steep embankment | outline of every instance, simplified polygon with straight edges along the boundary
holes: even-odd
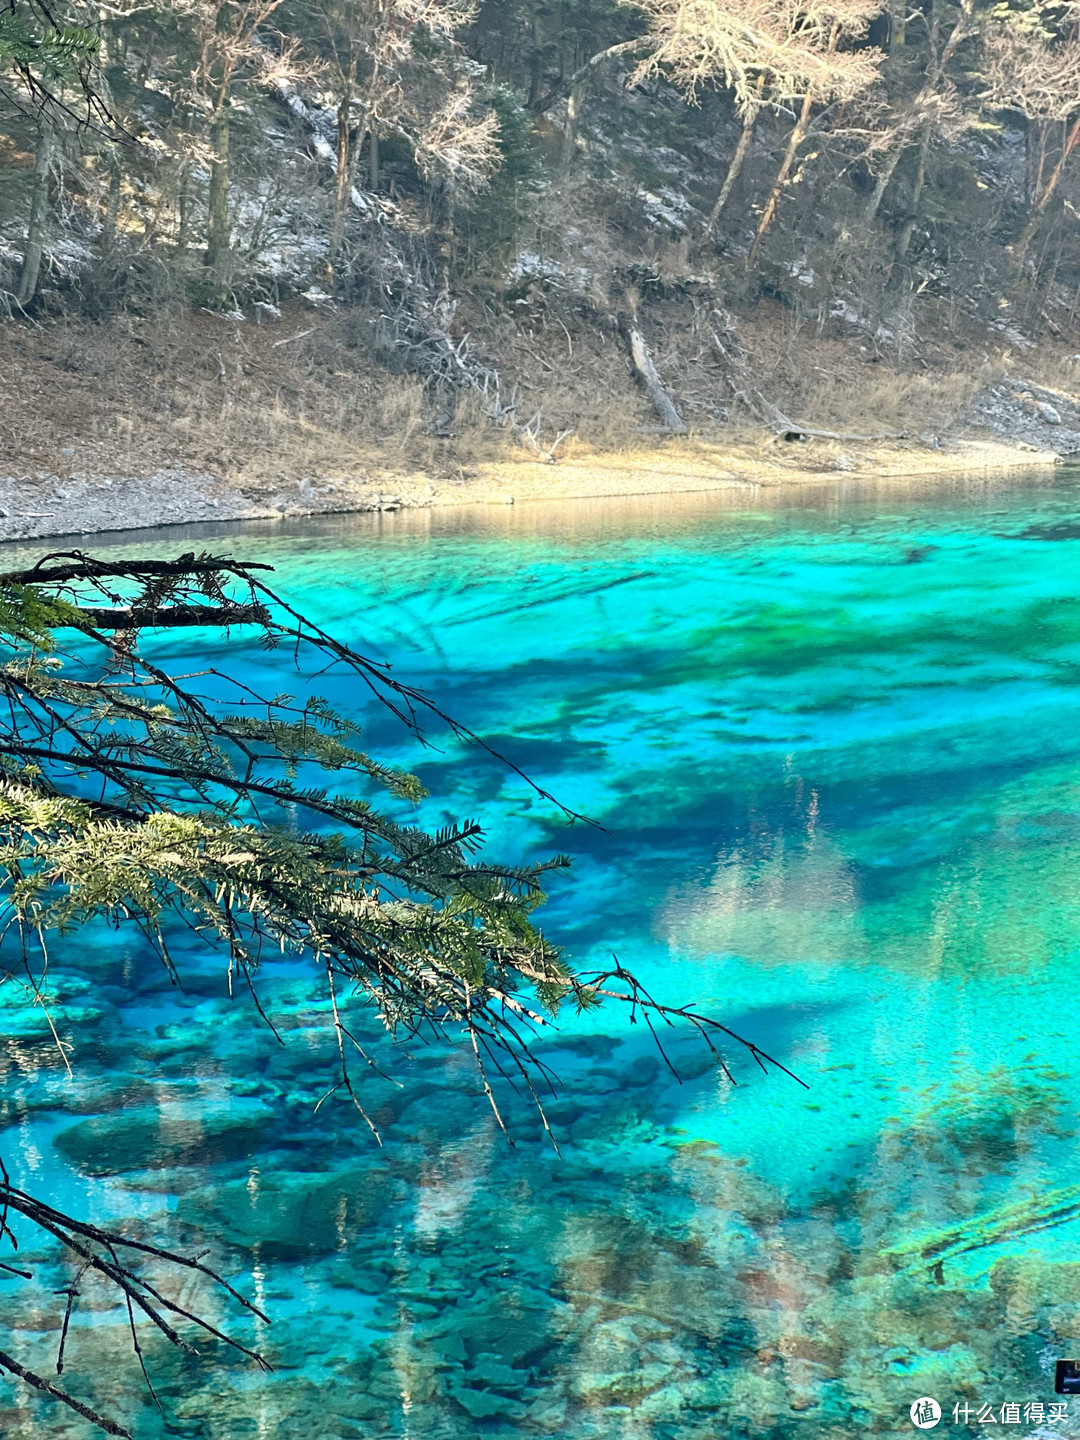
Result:
[[[690,423],[686,436],[663,435],[618,335],[591,324],[522,327],[503,320],[478,337],[518,396],[518,429],[496,428],[477,395],[461,394],[452,418],[436,414],[423,381],[373,358],[372,319],[358,311],[300,307],[283,315],[195,313],[93,326],[69,320],[34,329],[8,325],[0,333],[0,367],[6,400],[0,461],[0,538],[9,539],[183,523],[342,511],[787,485],[846,477],[893,478],[1048,467],[1080,448],[1080,404],[1066,392],[1080,358],[1046,351],[1025,354],[1014,372],[1007,355],[973,352],[970,345],[903,370],[853,338],[833,335],[791,343],[764,306],[740,322],[738,360],[699,345],[674,309],[652,327],[661,371]],[[1017,378],[1032,371],[1057,383],[1037,385]]]

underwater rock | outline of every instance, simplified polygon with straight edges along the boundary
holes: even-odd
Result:
[[[185,1194],[202,1186],[206,1178],[204,1170],[197,1166],[189,1166],[153,1168],[124,1175],[124,1187],[134,1192],[176,1196]]]
[[[571,1385],[571,1394],[588,1404],[615,1403],[638,1399],[669,1384],[673,1375],[673,1366],[662,1362],[653,1362],[624,1371],[604,1374],[585,1370],[575,1376]]]
[[[446,1312],[414,1331],[416,1338],[434,1341],[443,1353],[450,1354],[449,1346],[463,1346],[465,1355],[474,1364],[483,1363],[481,1356],[501,1361],[513,1369],[520,1370],[540,1361],[553,1344],[553,1324],[557,1315],[556,1307],[531,1303],[527,1297],[504,1290],[486,1296],[487,1302],[466,1306],[460,1303],[452,1312]]]
[[[0,1038],[7,1040],[26,1039],[52,1039],[53,1025],[61,1037],[70,1043],[72,1033],[78,1034],[102,1019],[105,1012],[101,1007],[70,1004],[49,1004],[48,1015],[42,1007],[27,1001],[20,1006],[0,1009]]]
[[[63,1006],[98,1005],[99,998],[94,987],[89,980],[67,972],[52,974],[47,984],[37,991],[28,979],[7,975],[0,987],[0,1033],[8,1033],[8,1025],[19,1023],[19,1017],[28,1011],[34,1011],[48,1029],[45,1015],[46,1009],[55,1016],[56,1009]]]
[[[727,1406],[731,1398],[732,1381],[730,1372],[722,1371],[682,1384],[681,1391],[684,1405],[689,1408],[708,1412]]]
[[[351,1291],[357,1291],[366,1295],[376,1295],[382,1293],[390,1283],[389,1278],[382,1270],[372,1265],[367,1265],[350,1254],[333,1263],[326,1273],[326,1281],[331,1287]]]
[[[140,1077],[127,1077],[121,1075],[100,1077],[90,1081],[80,1079],[77,1090],[70,1094],[70,1084],[58,1089],[52,1099],[53,1108],[73,1114],[96,1115],[109,1112],[127,1111],[136,1106],[154,1105],[160,1097],[160,1087],[155,1087]],[[196,1086],[186,1087],[193,1095]]]
[[[496,1355],[479,1353],[465,1372],[465,1378],[469,1384],[488,1387],[512,1394],[519,1393],[528,1386],[530,1379],[529,1371],[515,1368],[506,1364]]]
[[[558,1099],[544,1102],[544,1112],[549,1124],[556,1135],[557,1140],[563,1138],[562,1132],[570,1128],[590,1112],[586,1097],[578,1095],[561,1095]]]
[[[788,1398],[787,1389],[782,1380],[771,1374],[763,1375],[746,1370],[740,1370],[732,1375],[729,1405],[732,1419],[741,1418],[746,1420],[761,1433],[768,1426],[775,1425],[780,1416],[788,1412]]]
[[[69,1161],[88,1175],[108,1175],[154,1167],[207,1164],[251,1154],[256,1150],[260,1133],[274,1121],[273,1110],[251,1101],[237,1101],[224,1105],[186,1101],[157,1108],[144,1107],[97,1116],[65,1129],[54,1136],[54,1144]]]
[[[464,1387],[454,1387],[450,1392],[454,1400],[474,1419],[483,1419],[495,1417],[518,1420],[527,1415],[528,1407],[519,1401],[491,1391]]]
[[[452,1140],[460,1137],[476,1125],[477,1120],[486,1121],[488,1113],[472,1097],[453,1092],[440,1094],[437,1105],[432,1103],[430,1087],[420,1086],[418,1094],[412,1087],[396,1093],[374,1111],[376,1122],[382,1126],[393,1126],[395,1134],[405,1135],[414,1134],[425,1140]]]
[[[156,1090],[146,1082],[122,1076],[85,1079],[80,1073],[75,1083],[63,1073],[45,1078],[40,1077],[31,1085],[13,1085],[10,1080],[4,1085],[0,1102],[0,1128],[17,1123],[29,1114],[51,1111],[75,1115],[96,1115],[106,1111],[117,1110],[140,1104],[152,1103],[156,1097]]]
[[[557,1067],[558,1063],[557,1059],[553,1059],[554,1052],[563,1051],[586,1058],[594,1058],[607,1059],[622,1043],[619,1039],[604,1035],[566,1035],[538,1041],[531,1047],[534,1053],[543,1053],[545,1060]]]
[[[531,1425],[546,1433],[555,1433],[563,1430],[566,1422],[567,1404],[565,1397],[545,1393],[530,1406],[528,1412],[528,1419]]]
[[[635,1107],[625,1103],[614,1103],[588,1111],[583,1118],[575,1122],[571,1128],[571,1137],[576,1145],[585,1145],[597,1141],[607,1145],[617,1146],[637,1142],[648,1143],[658,1135],[657,1127]]]
[[[258,1246],[261,1254],[269,1258],[297,1258],[344,1249],[387,1205],[391,1181],[386,1168],[352,1168],[335,1173],[277,1172],[254,1174],[247,1180],[204,1187],[181,1197],[177,1207],[178,1218],[227,1243],[248,1249]]]
[[[653,1086],[661,1076],[661,1063],[654,1055],[641,1055],[621,1073],[624,1084],[635,1087],[640,1086]]]
[[[646,1395],[634,1408],[635,1419],[655,1422],[677,1419],[685,1405],[682,1380],[662,1387]]]

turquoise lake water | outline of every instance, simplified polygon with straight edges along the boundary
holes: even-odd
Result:
[[[418,770],[432,794],[421,817],[479,816],[503,859],[571,852],[575,867],[553,884],[544,927],[586,969],[617,955],[663,1001],[696,1004],[776,1055],[808,1088],[729,1049],[735,1086],[719,1075],[692,1034],[670,1033],[671,1076],[648,1038],[615,1011],[568,1021],[541,1049],[564,1083],[550,1113],[564,1152],[555,1156],[526,1106],[510,1100],[516,1149],[499,1136],[463,1049],[374,1042],[404,1086],[368,1082],[388,1142],[380,1151],[346,1104],[312,1108],[333,1077],[334,1049],[317,987],[299,965],[266,970],[263,1000],[288,1042],[280,1047],[241,997],[229,1001],[222,966],[184,945],[181,994],[130,935],[95,933],[67,943],[53,958],[57,1016],[75,1045],[75,1080],[65,1079],[39,1013],[0,987],[4,1155],[15,1179],[98,1221],[134,1215],[177,1246],[203,1242],[272,1317],[266,1328],[195,1288],[183,1292],[275,1362],[269,1377],[212,1347],[190,1360],[145,1337],[164,1414],[153,1409],[125,1343],[126,1318],[89,1286],[74,1320],[64,1384],[131,1423],[141,1440],[505,1436],[686,1440],[912,1434],[908,1405],[934,1395],[953,1434],[1080,1434],[1080,1396],[1052,1420],[1054,1359],[1080,1353],[1080,491],[1069,471],[1052,479],[960,485],[944,494],[824,487],[772,502],[733,496],[352,518],[115,541],[125,553],[207,548],[277,565],[276,588],[355,648],[383,657],[597,826],[571,827],[495,761],[433,735],[426,751],[372,712],[367,748]],[[66,1272],[28,1235],[38,1279],[2,1285],[13,1349],[48,1370]],[[214,662],[269,690],[298,689],[286,656],[263,653],[237,632],[227,641],[166,638],[157,650],[179,668]],[[0,1385],[0,1433],[18,1439],[93,1433],[5,1379]],[[364,697],[328,676],[317,691],[362,714]],[[1002,1405],[1045,1406],[999,1428]]]

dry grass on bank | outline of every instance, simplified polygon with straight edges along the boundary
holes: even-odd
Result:
[[[138,474],[178,466],[218,473],[243,484],[357,470],[377,454],[384,464],[439,465],[441,443],[428,435],[423,390],[416,378],[390,374],[369,362],[370,341],[351,326],[302,311],[271,327],[204,314],[119,320],[105,326],[66,320],[35,331],[15,325],[0,326],[0,367],[5,393],[3,460],[5,470]],[[485,457],[499,444],[483,417],[463,406],[461,418],[462,440]]]
[[[419,378],[390,372],[375,359],[371,318],[359,311],[319,312],[298,308],[270,326],[200,312],[119,318],[105,325],[65,319],[42,327],[0,325],[0,375],[5,401],[0,424],[0,473],[131,476],[178,468],[215,473],[250,491],[310,478],[331,479],[385,470],[454,480],[502,459],[525,458],[508,435],[493,428],[476,397],[461,399],[450,440],[432,436],[430,401]],[[739,326],[761,391],[799,422],[846,432],[903,431],[915,437],[946,431],[964,412],[980,385],[1001,371],[998,357],[940,351],[933,358],[896,369],[871,346],[792,326],[785,312],[766,302]],[[656,448],[655,418],[630,372],[617,335],[583,324],[577,332],[553,318],[530,327],[504,317],[475,343],[498,355],[504,378],[519,387],[519,420],[541,413],[541,440],[547,446],[561,430],[571,430],[559,457],[579,461],[591,454],[632,457]],[[659,365],[693,432],[686,458],[699,460],[716,445],[743,446],[763,438],[751,417],[736,406],[707,345],[676,311],[656,315],[650,332]],[[1046,383],[1077,387],[1080,367],[1058,346],[1023,359],[1025,372]],[[677,461],[678,447],[664,447]]]

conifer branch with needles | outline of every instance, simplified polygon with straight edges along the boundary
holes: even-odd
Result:
[[[577,974],[533,920],[549,874],[569,864],[565,856],[521,867],[481,858],[482,828],[466,819],[431,833],[375,806],[372,791],[414,803],[426,794],[417,777],[373,758],[360,748],[360,728],[317,696],[264,695],[212,665],[195,675],[175,676],[139,644],[142,630],[156,626],[253,627],[265,647],[284,648],[299,670],[350,674],[420,742],[432,720],[496,757],[570,821],[584,821],[419,690],[395,679],[387,665],[343,645],[281,598],[262,578],[268,568],[203,553],[162,560],[107,562],[75,551],[47,555],[31,568],[0,575],[0,886],[12,923],[1,933],[0,946],[16,944],[31,1003],[43,1001],[47,938],[97,919],[134,925],[147,937],[175,981],[168,932],[185,925],[246,985],[259,1016],[273,1028],[256,995],[255,978],[273,953],[308,959],[326,985],[337,1078],[320,1104],[341,1092],[380,1141],[379,1130],[364,1105],[362,1069],[379,1069],[348,1027],[348,1000],[368,1005],[393,1036],[465,1035],[496,1122],[514,1143],[496,1088],[501,1082],[530,1098],[555,1149],[541,1091],[556,1093],[557,1078],[530,1044],[563,1010],[618,1002],[647,1024],[668,1064],[658,1029],[681,1023],[695,1029],[730,1075],[716,1040],[736,1040],[761,1066],[789,1070],[717,1021],[658,1001],[617,961],[601,973]],[[195,1348],[188,1334],[207,1333],[266,1368],[263,1357],[168,1297],[137,1265],[196,1272],[251,1313],[256,1307],[200,1260],[87,1224],[14,1187],[4,1170],[0,1182],[0,1243],[17,1244],[11,1220],[20,1218],[54,1238],[71,1257],[78,1274],[65,1291],[64,1341],[82,1275],[90,1272],[112,1285],[127,1308],[133,1349],[148,1386],[137,1324],[149,1324],[184,1351]],[[11,1357],[0,1355],[0,1366],[114,1435],[129,1432]]]

